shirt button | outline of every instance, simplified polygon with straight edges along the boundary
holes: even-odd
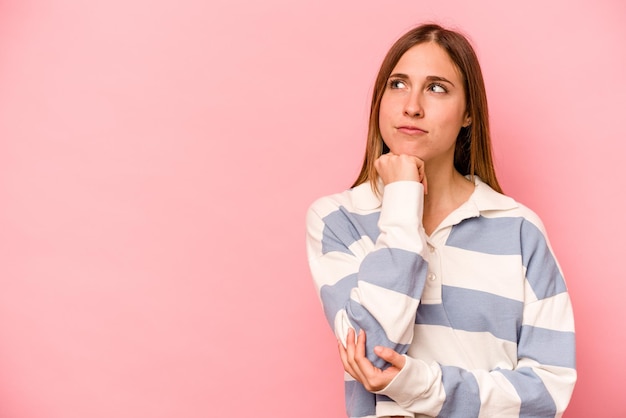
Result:
[[[434,273],[430,273],[428,276],[428,279],[432,281],[435,281],[437,277]]]

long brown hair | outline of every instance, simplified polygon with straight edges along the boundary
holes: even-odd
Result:
[[[461,129],[457,137],[454,156],[454,165],[456,170],[463,175],[469,175],[471,179],[476,175],[496,191],[502,192],[496,176],[492,156],[487,100],[485,87],[478,59],[472,47],[466,38],[457,32],[443,28],[436,24],[425,24],[412,29],[397,40],[385,56],[377,76],[372,97],[365,157],[360,173],[352,187],[369,181],[376,192],[377,175],[374,165],[375,159],[388,150],[383,142],[379,125],[379,114],[381,101],[386,88],[388,79],[395,66],[405,52],[416,45],[427,42],[434,42],[446,51],[459,70],[463,78],[467,113],[471,121],[470,125]]]

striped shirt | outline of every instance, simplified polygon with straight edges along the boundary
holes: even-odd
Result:
[[[388,386],[374,395],[345,373],[345,394],[348,417],[384,417],[396,415],[414,417],[559,417],[568,405],[576,379],[574,323],[571,305],[564,279],[550,247],[543,225],[537,215],[511,198],[498,193],[476,177],[476,187],[469,199],[446,218],[429,237],[421,225],[423,206],[423,185],[410,181],[395,182],[384,186],[380,200],[372,191],[369,182],[344,192],[321,198],[312,204],[307,214],[307,252],[313,278],[327,319],[338,339],[345,342],[348,329],[363,330],[367,333],[366,355],[377,367],[386,368],[385,362],[372,352],[375,345],[387,346],[407,356],[405,366]]]

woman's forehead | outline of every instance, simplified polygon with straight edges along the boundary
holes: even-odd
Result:
[[[402,55],[394,67],[391,73],[401,73],[411,77],[416,77],[439,76],[447,78],[452,77],[461,79],[462,75],[458,67],[443,48],[434,42],[428,42],[426,43],[421,43],[410,48]]]

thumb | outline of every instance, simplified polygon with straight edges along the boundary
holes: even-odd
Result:
[[[404,356],[398,353],[392,349],[387,347],[380,346],[376,346],[374,349],[375,354],[395,367],[401,369],[404,367],[406,360]]]

